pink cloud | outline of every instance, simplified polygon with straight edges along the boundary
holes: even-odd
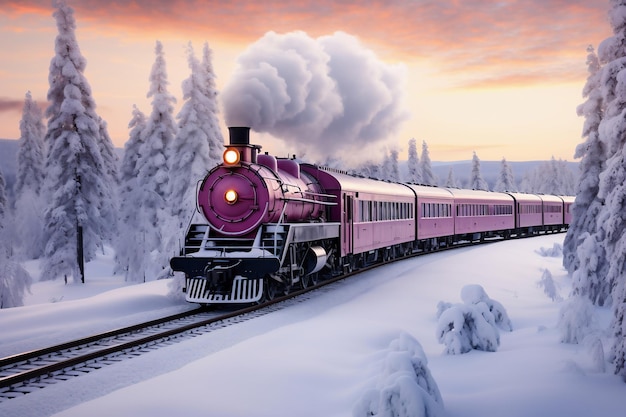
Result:
[[[157,38],[163,33],[194,37],[201,33],[210,42],[217,39],[244,44],[252,43],[270,30],[280,33],[302,30],[313,36],[325,35],[340,30],[357,36],[385,59],[408,61],[426,60],[436,63],[439,73],[448,73],[466,85],[538,82],[552,82],[585,77],[585,49],[588,44],[596,45],[611,33],[606,17],[609,5],[607,0],[574,1],[570,0],[440,0],[434,1],[378,0],[370,2],[317,0],[313,1],[249,1],[226,2],[218,0],[147,0],[123,1],[77,0],[68,2],[76,11],[78,22],[86,22],[104,31],[120,30],[130,34]],[[32,13],[52,16],[50,0],[0,1],[0,7],[9,15]]]

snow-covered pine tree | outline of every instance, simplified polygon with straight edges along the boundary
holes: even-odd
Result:
[[[487,182],[483,178],[481,173],[480,164],[480,160],[474,150],[472,161],[472,168],[468,188],[476,190],[484,190],[488,191],[489,189]]]
[[[124,154],[119,172],[119,192],[120,204],[118,236],[114,241],[115,253],[115,273],[124,273],[127,281],[136,276],[143,277],[144,273],[143,263],[144,259],[144,245],[137,228],[141,212],[137,208],[142,206],[139,200],[140,191],[137,182],[138,173],[137,164],[140,157],[140,149],[143,142],[142,133],[146,124],[146,117],[134,104],[131,121],[128,126],[130,130],[129,138],[126,142]]]
[[[448,173],[448,176],[446,182],[445,187],[452,188],[459,188],[459,186],[454,174],[454,170],[451,166]]]
[[[421,174],[421,183],[425,185],[431,185],[436,186],[438,180],[432,169],[427,142],[423,140],[422,145],[422,150],[421,157],[419,161],[419,170]]]
[[[577,107],[577,114],[585,118],[582,135],[585,140],[577,146],[574,157],[581,158],[580,165],[580,181],[577,188],[575,201],[572,207],[572,220],[564,240],[563,251],[563,265],[571,275],[580,265],[580,261],[577,255],[577,249],[580,245],[581,235],[586,232],[593,236],[596,231],[596,222],[603,203],[598,197],[600,173],[605,169],[605,155],[603,142],[599,140],[598,128],[603,116],[603,103],[600,88],[601,68],[599,60],[592,46],[587,47],[587,60],[589,75],[583,90],[583,95],[587,100]],[[590,291],[593,285],[584,278],[574,289],[574,293],[594,298]],[[582,273],[580,277],[586,277],[590,275]]]
[[[501,165],[498,177],[496,183],[494,187],[494,191],[501,192],[506,192],[504,191],[513,192],[517,192],[518,188],[511,168],[504,157],[501,162]]]
[[[38,195],[40,191],[43,177],[44,155],[43,139],[45,134],[45,127],[43,121],[43,116],[41,111],[35,100],[32,99],[31,92],[27,91],[25,98],[20,126],[20,137],[19,142],[17,175],[14,189],[16,197],[22,196],[24,190],[29,190]]]
[[[417,150],[416,140],[412,137],[409,141],[408,156],[408,163],[407,161],[408,169],[408,182],[419,184],[422,182],[422,178],[420,170],[419,162],[420,162]]]
[[[188,64],[192,74],[182,84],[184,102],[180,112],[177,116],[179,127],[178,133],[172,145],[172,165],[170,171],[170,178],[172,209],[172,214],[175,219],[174,229],[168,232],[171,237],[179,238],[195,209],[195,199],[196,183],[202,179],[210,169],[220,162],[221,151],[217,160],[215,157],[219,151],[216,147],[216,140],[222,141],[221,133],[216,139],[217,118],[215,112],[217,105],[214,90],[207,87],[208,79],[203,66],[195,56],[192,46],[188,44]]]
[[[102,199],[111,194],[111,184],[107,184],[106,168],[100,151],[99,118],[95,111],[95,103],[91,95],[91,89],[83,73],[87,62],[80,52],[75,34],[76,24],[73,10],[60,0],[54,14],[58,30],[55,45],[56,55],[51,59],[48,98],[50,104],[46,112],[48,119],[48,127],[45,139],[47,146],[45,196],[49,203],[45,213],[45,259],[41,268],[46,272],[42,279],[53,279],[59,276],[71,276],[76,280],[84,280],[81,262],[77,260],[81,230],[85,261],[92,259],[98,247],[102,246],[102,231],[108,227],[103,210],[105,204]]]
[[[557,161],[553,155],[547,165],[544,165],[544,170],[543,175],[540,175],[541,181],[541,186],[539,190],[540,193],[557,195],[561,193],[561,188],[560,173],[558,168]]]
[[[139,196],[142,212],[138,224],[139,241],[143,243],[142,248],[145,270],[129,275],[129,279],[135,281],[156,278],[167,266],[169,258],[163,251],[162,244],[164,237],[162,231],[162,225],[168,223],[171,219],[169,175],[171,160],[169,156],[171,151],[171,146],[177,132],[177,127],[175,123],[173,113],[176,100],[174,96],[169,93],[167,87],[169,83],[167,77],[166,65],[162,43],[157,40],[155,50],[156,57],[150,75],[150,88],[147,96],[152,98],[152,111],[142,132],[142,143],[139,152],[141,156],[137,161]]]
[[[205,41],[203,48],[202,66],[204,75],[206,79],[205,84],[205,95],[208,99],[209,113],[205,116],[207,117],[206,124],[211,127],[209,137],[209,159],[217,164],[221,162],[224,149],[224,140],[219,123],[219,115],[218,92],[215,81],[216,77],[212,60],[212,51],[209,46]]]
[[[382,179],[382,174],[383,166],[371,160],[367,160],[354,170],[356,174],[365,177],[365,178]]]
[[[389,151],[389,157],[388,161],[389,163],[388,180],[396,182],[400,181],[399,169],[398,164],[399,151],[395,148],[391,148]]]
[[[104,170],[107,195],[102,198],[101,216],[104,218],[105,229],[101,232],[102,239],[107,242],[112,242],[117,235],[117,223],[119,208],[118,203],[118,194],[119,184],[118,169],[119,159],[108,131],[107,122],[98,116],[99,134],[99,140],[98,142],[104,166]]]
[[[612,0],[609,20],[614,34],[602,42],[598,50],[600,61],[603,65],[600,88],[604,105],[604,114],[598,129],[600,138],[606,146],[607,154],[606,168],[600,175],[598,198],[605,201],[597,219],[594,254],[599,254],[600,247],[605,250],[604,256],[599,260],[596,273],[605,280],[611,293],[607,295],[605,301],[613,303],[614,318],[612,324],[614,343],[611,354],[614,361],[615,373],[620,375],[626,380],[626,344],[624,340],[626,323],[624,319],[626,307],[626,267],[626,219],[623,215],[626,211],[626,146],[626,0]]]
[[[39,107],[32,97],[30,91],[26,94],[20,126],[19,148],[17,158],[17,172],[15,186],[15,218],[13,223],[16,235],[16,244],[20,246],[20,251],[28,258],[32,259],[40,257],[43,253],[43,212],[40,194],[42,184],[44,177],[44,160],[43,139],[45,132],[42,113]]]
[[[0,172],[0,309],[14,307],[23,305],[23,298],[25,291],[29,291],[32,279],[28,272],[13,258],[11,245],[12,239],[8,234],[6,224],[8,221],[8,202],[6,197],[5,188],[6,184],[1,169]]]

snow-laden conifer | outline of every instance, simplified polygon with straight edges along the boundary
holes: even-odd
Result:
[[[483,178],[481,172],[480,164],[480,160],[475,152],[473,152],[472,163],[472,168],[470,176],[470,181],[468,187],[469,189],[480,190],[484,190],[488,191],[489,189],[487,182]]]
[[[25,292],[30,290],[32,279],[28,272],[14,258],[12,248],[12,238],[8,233],[8,229],[6,225],[9,220],[8,202],[6,197],[4,177],[0,169],[0,309],[14,307],[23,305],[23,297]]]
[[[43,241],[43,203],[40,193],[44,177],[44,158],[43,139],[45,132],[42,113],[39,107],[32,97],[30,91],[26,94],[20,126],[19,148],[17,158],[17,172],[15,186],[15,212],[14,224],[16,243],[25,257],[31,259],[40,257],[43,253],[44,246]]]
[[[22,195],[25,190],[29,190],[38,195],[40,191],[43,179],[44,155],[43,139],[45,134],[45,126],[43,122],[43,116],[41,111],[35,100],[32,99],[31,92],[27,91],[25,98],[20,126],[19,148],[17,158],[17,172],[16,181],[14,187],[16,198]]]
[[[206,79],[203,87],[207,89],[204,94],[207,98],[208,111],[205,122],[210,132],[208,136],[209,140],[209,159],[218,163],[221,161],[224,148],[224,140],[219,123],[219,113],[218,92],[215,79],[217,78],[214,70],[212,56],[212,51],[206,41],[203,46],[203,53],[201,65],[203,73]]]
[[[51,61],[50,67],[48,99],[50,103],[46,113],[48,117],[48,126],[45,141],[47,145],[45,197],[50,202],[45,214],[45,226],[46,242],[43,279],[53,279],[59,276],[73,276],[76,281],[83,277],[77,260],[79,233],[81,227],[85,260],[93,259],[97,248],[102,246],[103,232],[111,226],[106,223],[108,217],[103,199],[111,194],[111,184],[107,184],[107,174],[100,147],[99,118],[95,111],[95,103],[91,95],[91,89],[84,75],[87,60],[81,55],[75,35],[76,25],[73,10],[60,0],[54,15],[59,33],[55,41],[55,55]]]
[[[144,270],[143,266],[144,256],[144,244],[137,229],[141,212],[138,208],[142,206],[139,198],[140,192],[137,180],[138,175],[137,164],[140,157],[140,149],[143,142],[142,133],[146,123],[146,116],[134,104],[131,121],[128,126],[130,130],[129,137],[125,144],[125,149],[119,172],[119,198],[120,204],[118,236],[114,241],[115,253],[115,273],[124,273],[127,280],[139,276],[143,280]]]
[[[626,382],[626,344],[624,340],[626,324],[624,318],[626,311],[626,221],[624,214],[626,210],[626,139],[626,0],[612,0],[609,19],[614,35],[603,41],[598,49],[598,54],[602,67],[600,83],[601,98],[604,111],[598,129],[599,138],[604,144],[607,158],[604,171],[600,175],[598,198],[605,203],[597,217],[596,232],[588,236],[585,241],[589,249],[585,254],[591,261],[588,268],[583,263],[586,258],[579,253],[580,266],[573,276],[589,268],[601,280],[602,288],[606,288],[611,293],[601,292],[594,301],[599,305],[612,302],[614,315],[612,326],[614,343],[611,355],[613,359],[615,373],[620,374]],[[578,280],[582,282],[588,277],[583,277]]]
[[[118,230],[117,225],[118,213],[119,209],[118,202],[118,192],[119,187],[118,166],[119,159],[108,131],[107,121],[98,116],[99,134],[99,140],[98,142],[104,166],[103,169],[104,181],[107,186],[105,189],[106,193],[101,199],[102,205],[100,211],[104,221],[105,227],[101,233],[102,238],[107,242],[111,242],[117,235]]]
[[[577,114],[585,118],[582,135],[585,140],[577,146],[574,158],[581,158],[580,165],[580,177],[572,210],[572,221],[565,237],[563,250],[564,252],[563,265],[571,275],[580,265],[580,261],[577,255],[577,248],[580,244],[582,234],[586,232],[593,235],[596,231],[597,217],[602,207],[602,201],[598,198],[599,182],[600,173],[605,169],[605,158],[604,143],[599,139],[598,129],[603,113],[603,103],[600,88],[601,66],[593,47],[589,45],[587,60],[589,75],[583,91],[586,101],[577,107]],[[574,293],[589,296],[590,283],[584,281],[578,283],[583,286],[574,288]]]
[[[459,185],[456,179],[453,168],[451,167],[450,167],[445,185],[445,187],[452,188],[459,188]]]
[[[384,173],[384,179],[390,181],[398,182],[400,179],[398,163],[398,159],[399,153],[397,149],[393,148],[385,152],[385,159],[383,165]]]
[[[436,186],[438,180],[432,169],[431,160],[429,154],[428,146],[426,141],[422,141],[422,148],[421,157],[419,161],[419,169],[421,176],[421,183],[425,185],[431,185]]]
[[[617,281],[624,278],[624,263],[626,259],[626,220],[622,217],[626,206],[623,196],[626,191],[626,146],[626,70],[626,13],[626,2],[614,0],[609,16],[614,35],[606,39],[601,43],[598,51],[600,60],[603,65],[600,84],[604,112],[598,128],[599,138],[604,144],[607,158],[604,171],[600,175],[598,198],[604,203],[602,210],[598,213],[593,242],[594,246],[589,245],[590,249],[599,254],[595,272],[600,279],[605,279],[608,284],[601,286],[611,291],[616,287]],[[595,301],[600,305],[612,302],[611,294],[601,293]]]
[[[410,335],[403,333],[399,337],[391,342],[383,359],[382,369],[377,386],[369,389],[364,392],[354,406],[352,417],[385,416],[410,417],[415,416],[436,417],[445,415],[443,400],[438,387],[428,367],[428,361],[421,344]]]
[[[169,157],[172,143],[176,135],[177,129],[173,116],[175,97],[169,93],[167,87],[169,83],[167,77],[166,65],[162,43],[157,40],[155,50],[156,57],[150,75],[150,88],[147,96],[152,99],[152,111],[142,132],[142,143],[139,152],[141,156],[137,161],[137,169],[138,197],[141,202],[141,214],[137,226],[138,240],[142,243],[143,263],[146,267],[146,278],[153,279],[163,271],[168,262],[167,254],[163,253],[162,243],[164,238],[162,228],[171,218],[169,176],[170,166],[172,162]],[[144,280],[144,276],[139,270],[136,274],[129,274],[129,280]]]
[[[417,150],[416,140],[412,137],[409,141],[408,156],[408,160],[407,164],[408,168],[408,177],[407,181],[412,183],[421,184],[422,180],[419,163],[419,158]]]
[[[172,144],[170,177],[172,212],[175,219],[175,229],[169,233],[178,235],[184,229],[196,207],[196,183],[202,179],[207,173],[211,169],[221,161],[221,149],[216,148],[218,141],[221,148],[223,139],[218,129],[216,112],[217,106],[215,89],[208,86],[210,77],[205,73],[205,68],[195,56],[193,49],[189,44],[188,49],[188,64],[192,74],[182,84],[184,102],[181,110],[177,116],[179,128],[176,138]]]
[[[488,297],[482,286],[478,285],[466,285],[461,292],[462,304],[455,304],[440,302],[437,307],[438,313],[437,335],[439,342],[445,345],[445,353],[454,355],[467,353],[472,350],[479,350],[495,352],[500,344],[499,329],[511,331],[512,325],[507,313],[502,304]]]
[[[504,157],[501,162],[500,170],[493,190],[499,192],[517,192],[518,188],[513,174],[512,169]]]

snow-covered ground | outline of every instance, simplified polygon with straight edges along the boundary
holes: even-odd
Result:
[[[182,416],[351,416],[367,392],[384,386],[383,372],[396,339],[419,340],[428,359],[428,366],[444,401],[445,415],[473,417],[558,416],[623,416],[626,409],[626,385],[610,372],[600,372],[588,346],[559,343],[558,317],[562,301],[553,301],[539,283],[546,269],[550,271],[560,296],[566,299],[571,285],[558,257],[543,256],[537,253],[563,241],[563,234],[472,247],[405,260],[361,275],[297,305],[161,349],[142,356],[0,404],[0,416]],[[24,307],[0,310],[0,357],[14,353],[191,308],[168,295],[168,280],[128,286],[111,274],[111,258],[106,256],[88,265],[87,285],[65,285],[61,282],[35,283]],[[491,298],[503,304],[513,324],[513,332],[500,331],[500,346],[496,352],[475,351],[455,356],[444,354],[445,347],[436,340],[438,302],[461,303],[461,289],[468,284],[480,284]],[[603,326],[610,320],[610,310],[597,310]],[[35,263],[28,267],[37,274]]]

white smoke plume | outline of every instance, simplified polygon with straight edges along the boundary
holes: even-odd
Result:
[[[321,162],[331,157],[353,160],[374,147],[382,145],[396,134],[402,122],[408,118],[408,112],[401,106],[406,77],[405,66],[384,64],[371,50],[366,49],[355,37],[341,32],[315,39],[301,31],[284,34],[269,32],[247,49],[238,59],[238,67],[221,94],[227,126],[248,126],[258,132],[265,132],[286,142],[287,147],[313,161]]]

